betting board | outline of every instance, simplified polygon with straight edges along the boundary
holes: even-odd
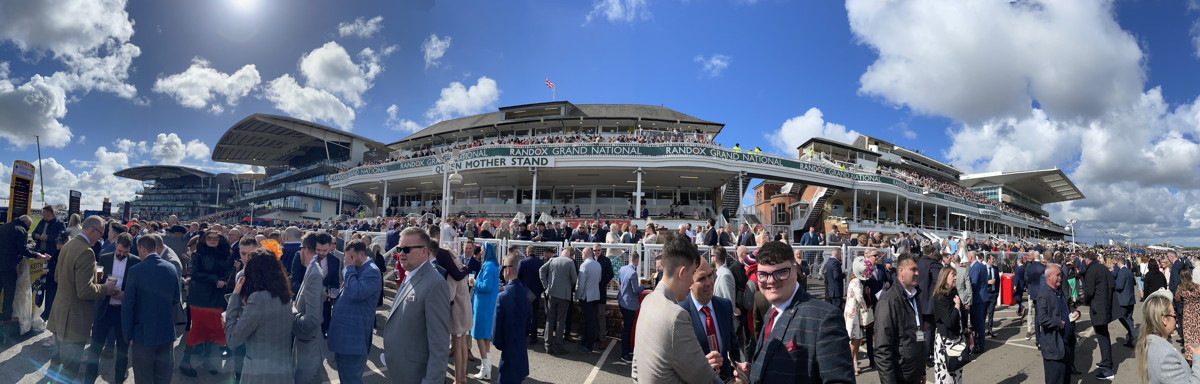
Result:
[[[27,162],[20,160],[14,161],[12,176],[10,183],[10,193],[8,215],[8,222],[20,216],[29,214],[30,209],[33,184],[34,166]]]

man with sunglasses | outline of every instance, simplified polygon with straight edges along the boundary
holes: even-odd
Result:
[[[381,354],[381,359],[388,367],[387,376],[392,383],[441,383],[445,381],[449,352],[450,295],[448,285],[434,266],[428,265],[433,253],[429,234],[420,228],[410,227],[401,232],[400,245],[396,248],[399,255],[399,264],[407,273],[397,290],[387,321],[380,332],[383,338],[385,354]]]
[[[849,339],[841,311],[831,304],[816,299],[800,287],[797,278],[797,268],[791,247],[781,242],[771,241],[761,246],[757,252],[755,277],[759,291],[771,305],[762,321],[763,327],[752,343],[750,362],[736,363],[735,375],[741,383],[789,382],[804,383],[854,383]],[[820,370],[810,371],[814,366]]]

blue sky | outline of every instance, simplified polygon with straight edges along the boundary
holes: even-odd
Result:
[[[31,136],[42,134],[48,201],[57,202],[72,188],[86,191],[85,208],[106,196],[118,201],[130,198],[138,184],[110,176],[112,171],[141,164],[178,163],[216,171],[244,171],[246,167],[211,163],[208,152],[228,126],[254,112],[281,114],[313,120],[389,143],[437,120],[490,111],[500,106],[549,101],[545,78],[557,83],[557,99],[581,103],[636,103],[666,106],[697,117],[728,124],[718,141],[783,153],[814,134],[844,141],[856,132],[882,137],[975,172],[1059,167],[1068,171],[1089,199],[1050,207],[1053,219],[1079,218],[1081,240],[1094,241],[1101,231],[1117,231],[1144,241],[1200,244],[1200,171],[1200,104],[1198,4],[1167,0],[1018,2],[721,0],[717,1],[311,1],[247,0],[181,1],[0,0],[0,88],[0,146],[7,150],[0,176],[6,180],[13,159],[37,160]]]

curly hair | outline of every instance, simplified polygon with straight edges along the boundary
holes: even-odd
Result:
[[[259,249],[250,254],[244,273],[245,281],[243,285],[241,294],[243,299],[258,291],[266,291],[286,305],[291,301],[292,295],[282,264],[269,249]]]

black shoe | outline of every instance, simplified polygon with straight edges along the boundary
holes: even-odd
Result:
[[[1098,379],[1103,380],[1111,380],[1115,378],[1115,374],[1112,370],[1108,369],[1102,369],[1094,376]]]
[[[557,348],[548,348],[547,353],[551,355],[562,355],[567,354],[567,352],[561,349]]]
[[[180,364],[179,369],[183,375],[190,377],[197,377],[197,372],[194,368],[190,367],[186,367]]]
[[[1073,367],[1071,367],[1070,374],[1073,375],[1079,375],[1083,373],[1079,371]]]
[[[632,362],[632,358],[633,358],[632,354],[626,354],[621,356],[621,359],[623,362],[630,363]]]

